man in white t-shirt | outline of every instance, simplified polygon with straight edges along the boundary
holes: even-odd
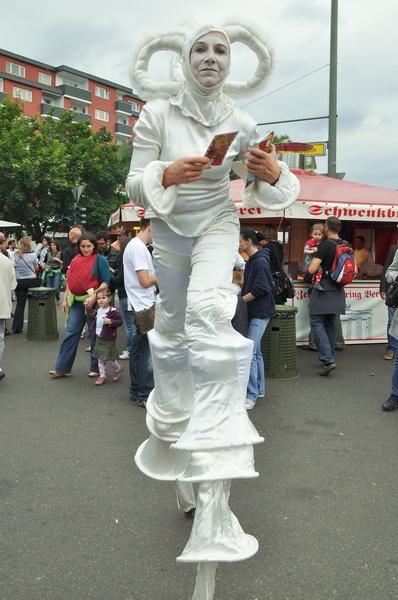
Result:
[[[150,224],[150,220],[143,217],[140,222],[140,231],[125,248],[123,257],[124,283],[130,305],[133,311],[140,311],[146,308],[150,308],[155,302],[156,286],[156,278],[151,256],[146,246],[152,243],[152,236]],[[137,334],[133,339],[129,360],[130,376],[130,400],[136,401],[139,406],[145,407],[148,396],[154,386],[152,360],[147,335],[141,336]]]

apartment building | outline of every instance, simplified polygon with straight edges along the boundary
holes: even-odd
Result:
[[[4,97],[19,98],[25,102],[25,114],[30,117],[38,114],[43,117],[53,110],[55,119],[64,111],[71,111],[75,112],[74,121],[89,121],[93,130],[97,131],[104,125],[111,131],[118,145],[131,140],[134,126],[144,102],[134,94],[132,89],[75,69],[64,65],[56,67],[0,49],[0,102]]]

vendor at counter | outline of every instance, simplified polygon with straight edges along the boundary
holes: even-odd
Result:
[[[355,245],[354,254],[357,267],[358,271],[358,278],[361,279],[363,270],[367,271],[366,270],[366,265],[375,263],[374,262],[372,254],[368,248],[365,248],[365,238],[360,235],[355,238]]]

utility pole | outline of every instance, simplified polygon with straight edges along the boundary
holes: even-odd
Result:
[[[329,122],[328,145],[328,169],[327,176],[336,178],[336,157],[337,135],[337,58],[338,4],[338,0],[331,0],[331,19],[330,42],[330,64],[329,87]]]

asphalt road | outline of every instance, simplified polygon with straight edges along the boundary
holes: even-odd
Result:
[[[0,600],[189,600],[194,587],[197,566],[175,563],[188,540],[191,524],[176,508],[172,484],[148,479],[139,472],[132,460],[136,449],[147,436],[144,410],[128,400],[128,369],[119,382],[96,387],[88,375],[87,339],[81,342],[72,377],[56,380],[50,377],[64,329],[61,314],[59,321],[60,340],[45,342],[26,341],[25,333],[7,337],[3,365],[6,377],[0,384],[0,513],[1,531],[0,554]],[[398,598],[398,522],[395,511],[398,501],[398,484],[396,458],[398,443],[398,412],[384,413],[380,405],[389,395],[392,363],[383,360],[384,346],[349,346],[337,355],[338,368],[327,379],[317,376],[317,355],[298,349],[299,378],[286,381],[267,381],[267,395],[249,415],[266,441],[254,450],[259,479],[233,482],[230,504],[245,531],[258,537],[260,548],[256,557],[239,563],[218,565],[215,600],[392,600]],[[119,349],[124,350],[124,332],[119,335]]]

